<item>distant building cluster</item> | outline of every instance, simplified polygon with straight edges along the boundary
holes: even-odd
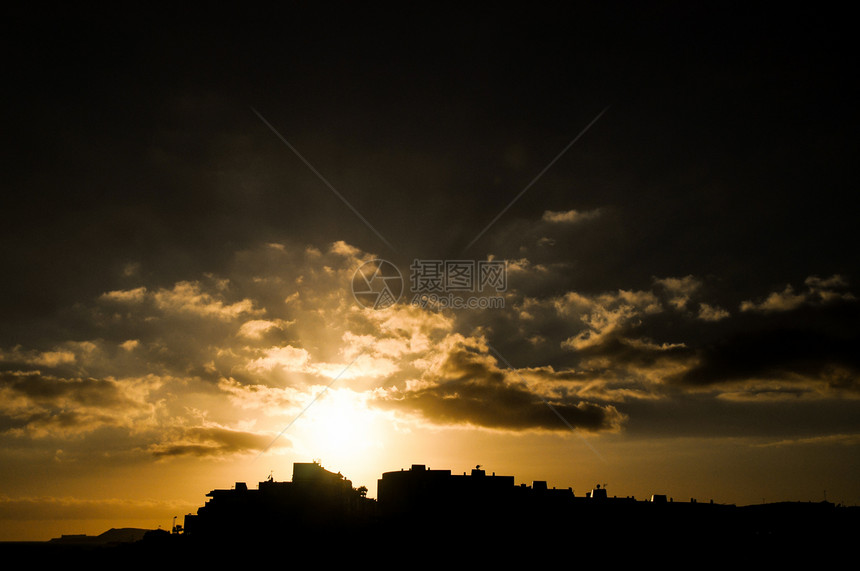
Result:
[[[671,541],[690,542],[722,540],[749,541],[769,537],[810,537],[810,533],[838,532],[846,522],[837,518],[836,506],[828,502],[771,504],[745,507],[694,501],[676,502],[661,493],[639,501],[633,497],[611,497],[603,485],[577,496],[571,488],[550,489],[545,481],[516,485],[513,477],[486,473],[479,465],[469,473],[454,474],[449,470],[432,470],[423,465],[412,465],[410,469],[383,473],[378,482],[378,499],[366,498],[366,487],[354,488],[351,481],[314,463],[294,463],[292,482],[276,482],[271,477],[253,489],[239,481],[233,489],[218,489],[207,493],[208,501],[173,530],[192,540],[210,541],[264,539],[270,544],[285,539],[324,542],[333,537],[379,542],[383,538],[388,546],[417,547],[443,534],[447,546],[513,537],[520,541],[569,541],[573,538],[591,538],[592,543],[607,537],[629,541]],[[849,516],[853,526],[857,517],[856,510]]]

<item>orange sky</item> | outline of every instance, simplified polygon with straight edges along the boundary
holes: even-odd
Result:
[[[39,539],[127,526],[164,528],[201,505],[210,489],[291,477],[292,462],[318,461],[374,493],[381,473],[417,464],[464,473],[477,465],[527,484],[539,479],[582,495],[598,482],[619,496],[656,494],[740,504],[782,500],[860,502],[860,444],[856,211],[845,200],[856,192],[856,108],[849,17],[812,7],[778,17],[769,9],[746,8],[743,17],[721,9],[660,3],[628,9],[570,5],[556,11],[391,12],[359,5],[332,12],[293,4],[280,13],[201,22],[198,13],[116,15],[75,10],[12,14],[4,48],[4,135],[0,279],[0,540]]]
[[[244,481],[254,485],[272,473],[277,480],[290,480],[292,463],[315,460],[374,492],[381,473],[418,463],[459,473],[479,464],[491,472],[515,476],[518,484],[540,479],[582,495],[596,483],[607,484],[611,493],[647,498],[653,493],[739,504],[783,500],[857,501],[851,453],[858,443],[850,433],[807,438],[760,434],[702,434],[695,423],[720,423],[697,414],[739,414],[747,407],[793,413],[779,398],[742,396],[766,382],[757,380],[733,384],[721,394],[687,395],[683,413],[661,376],[688,366],[685,358],[660,360],[638,370],[646,381],[623,386],[598,379],[573,380],[548,366],[513,369],[492,353],[479,327],[468,336],[455,332],[456,312],[436,312],[400,303],[384,309],[363,308],[353,300],[348,278],[366,255],[340,241],[325,252],[309,249],[289,255],[282,244],[265,244],[238,257],[266,261],[259,274],[187,281],[154,291],[140,287],[104,292],[86,310],[113,328],[135,327],[139,336],[111,344],[102,339],[62,343],[46,353],[16,347],[3,358],[28,364],[31,369],[6,372],[4,409],[11,417],[28,415],[30,422],[7,434],[4,495],[0,501],[4,539],[47,539],[62,533],[98,533],[107,527],[172,525],[172,517],[195,512],[209,490]],[[634,291],[558,298],[549,305],[592,306],[601,317],[591,329],[597,337],[638,311],[652,315],[672,311],[650,292]],[[649,406],[666,415],[647,431],[636,430],[635,419],[648,417]],[[600,403],[595,415],[578,417],[573,398]],[[181,363],[199,364],[200,376],[178,376],[170,371]],[[430,398],[435,390],[459,384],[462,393]],[[49,375],[44,368],[88,371],[88,375]],[[830,398],[825,393],[808,395],[808,407],[819,406]],[[537,299],[514,307],[536,312]],[[613,308],[619,298],[626,300],[620,311]],[[260,299],[280,302],[264,306]]]

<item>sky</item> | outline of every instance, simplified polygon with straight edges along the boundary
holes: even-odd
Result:
[[[856,190],[856,91],[849,19],[835,7],[788,12],[663,2],[619,7],[527,5],[508,9],[301,6],[158,12],[153,8],[10,12],[4,37],[2,225],[0,243],[0,540],[47,539],[66,533],[96,534],[112,527],[168,527],[203,504],[206,492],[242,481],[290,480],[293,462],[316,461],[375,493],[380,474],[418,464],[459,473],[475,467],[584,493],[600,482],[613,495],[647,498],[653,493],[742,505],[767,501],[860,502],[860,363],[856,349],[860,277],[851,196]]]

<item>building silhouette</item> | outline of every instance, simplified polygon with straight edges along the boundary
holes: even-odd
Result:
[[[207,494],[210,499],[194,514],[187,514],[184,519],[183,534],[190,537],[211,540],[263,538],[309,532],[333,531],[366,524],[374,512],[375,501],[367,498],[362,488],[353,488],[352,482],[341,475],[326,470],[315,463],[294,463],[292,482],[278,482],[271,478],[259,483],[257,489],[249,489],[246,483],[238,481],[233,489],[214,489]]]
[[[463,475],[416,464],[407,469],[383,473],[378,482],[378,499],[367,499],[364,488],[354,488],[351,481],[314,463],[295,463],[292,482],[275,482],[271,477],[252,489],[240,481],[231,489],[218,489],[207,493],[208,501],[193,514],[187,514],[177,540],[204,547],[207,554],[231,544],[263,549],[280,545],[286,540],[331,555],[333,549],[345,556],[376,548],[387,560],[414,561],[417,553],[475,553],[494,545],[493,559],[504,553],[521,554],[535,546],[616,551],[621,547],[628,554],[652,551],[710,553],[711,558],[756,549],[774,555],[805,547],[852,541],[859,529],[857,509],[845,509],[828,502],[794,502],[748,506],[677,500],[660,493],[645,499],[609,496],[605,484],[576,496],[571,488],[549,489],[545,480],[516,485],[513,476],[489,474],[479,466]]]

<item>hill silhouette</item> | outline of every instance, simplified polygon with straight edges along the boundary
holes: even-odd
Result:
[[[151,531],[147,529],[133,528],[112,528],[96,536],[78,535],[64,535],[59,538],[55,538],[49,541],[54,544],[77,545],[113,545],[123,543],[132,543],[142,540],[147,533]]]

